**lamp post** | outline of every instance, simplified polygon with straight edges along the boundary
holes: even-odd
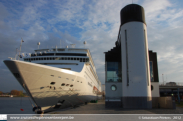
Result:
[[[163,84],[164,86],[164,78],[162,73],[162,76]]]

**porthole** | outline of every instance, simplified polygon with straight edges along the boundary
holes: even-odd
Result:
[[[151,92],[153,90],[153,86],[151,84]]]
[[[56,83],[54,82],[49,83],[53,85]]]
[[[65,86],[65,83],[62,83],[61,86]]]
[[[62,78],[60,76],[57,78]]]
[[[69,84],[66,84],[66,86],[69,86]]]
[[[73,87],[73,85],[70,85],[70,87]]]
[[[116,85],[112,85],[111,88],[112,91],[116,91],[117,89]]]

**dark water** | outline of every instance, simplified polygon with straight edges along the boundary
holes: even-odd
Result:
[[[30,99],[32,103],[33,101],[28,97],[12,97],[14,98],[6,97],[0,97],[0,114],[35,114],[32,110],[32,106],[30,102]],[[25,110],[23,111],[19,110],[21,109]]]

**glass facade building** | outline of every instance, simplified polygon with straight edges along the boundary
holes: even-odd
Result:
[[[149,64],[150,64],[150,76],[151,82],[154,82],[154,78],[153,69],[153,62],[151,60]]]
[[[119,62],[107,62],[107,80],[105,81],[110,82],[122,82],[122,76],[121,67],[121,63]]]

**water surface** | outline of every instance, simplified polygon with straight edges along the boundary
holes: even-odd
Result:
[[[33,101],[28,97],[11,97],[13,98],[9,97],[0,97],[0,114],[35,114],[32,110],[32,106],[30,102],[30,100],[33,104]],[[23,111],[19,110],[21,109],[25,110]]]

